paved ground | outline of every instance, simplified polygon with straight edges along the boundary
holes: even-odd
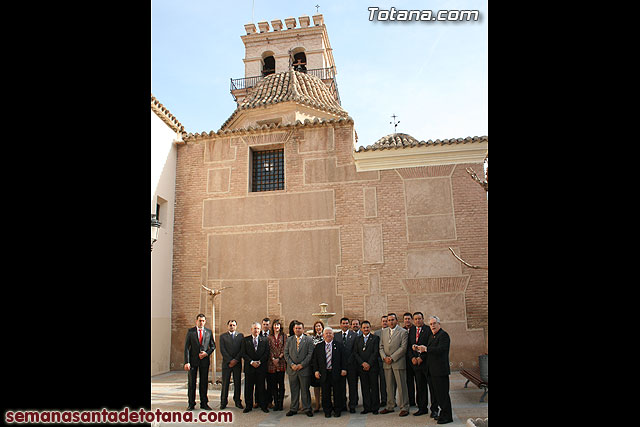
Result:
[[[233,412],[233,426],[257,426],[264,427],[287,426],[328,426],[368,427],[383,426],[388,427],[391,423],[392,427],[424,425],[437,425],[436,421],[427,415],[417,416],[410,415],[418,410],[411,406],[409,416],[399,417],[397,407],[394,413],[375,415],[371,414],[361,415],[362,405],[357,406],[355,415],[344,411],[341,417],[325,418],[322,412],[317,413],[311,418],[302,413],[289,417],[285,416],[290,404],[288,379],[285,375],[285,386],[287,393],[285,398],[283,411],[264,413],[259,408],[245,414],[234,406],[232,397],[233,385],[229,394],[230,405],[224,410]],[[483,391],[470,383],[465,390],[464,385],[467,380],[457,372],[453,372],[450,377],[450,392],[454,422],[445,426],[458,427],[466,426],[467,419],[488,418],[488,393],[484,402],[479,402]],[[184,411],[187,406],[187,373],[182,371],[173,371],[151,377],[151,396],[152,410],[160,409],[164,411]],[[215,411],[219,411],[220,391],[215,389],[211,385],[208,393],[209,405]],[[179,424],[159,422],[153,424],[159,426],[175,426]],[[218,423],[198,423],[198,426],[226,425]],[[198,402],[195,412],[196,417],[200,411]],[[197,391],[195,399],[199,402]],[[313,400],[313,391],[310,392]]]

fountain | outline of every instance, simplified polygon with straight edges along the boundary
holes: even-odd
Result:
[[[312,313],[312,316],[314,316],[320,320],[324,323],[325,327],[329,327],[327,320],[331,318],[337,314],[332,312],[327,312],[328,303],[320,303],[319,306],[320,304],[321,311],[318,313]],[[309,333],[309,332],[313,334],[313,330],[312,330],[307,332]]]

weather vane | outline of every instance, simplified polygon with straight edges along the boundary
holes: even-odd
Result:
[[[318,10],[320,6],[319,5],[315,5],[315,6],[317,10],[317,14],[318,12]]]
[[[401,121],[395,122],[395,120],[397,117],[397,115],[396,117],[394,113],[391,117],[393,118],[393,122],[391,122],[389,123],[394,125],[394,133],[396,133],[397,127],[397,126],[400,122]]]

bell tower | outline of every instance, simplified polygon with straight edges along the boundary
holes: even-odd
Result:
[[[247,34],[240,36],[245,46],[245,74],[244,78],[231,79],[231,94],[239,105],[247,94],[247,90],[254,86],[266,76],[291,70],[310,74],[319,78],[331,89],[339,103],[339,97],[335,77],[337,73],[326,28],[322,14],[313,15],[313,25],[310,25],[310,18],[306,16],[300,16],[297,21],[294,17],[285,18],[284,23],[279,19],[258,22],[257,26],[253,23],[243,25]]]

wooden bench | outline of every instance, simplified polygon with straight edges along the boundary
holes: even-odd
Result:
[[[471,369],[465,369],[459,372],[463,377],[467,378],[464,388],[467,388],[468,383],[471,382],[475,384],[479,388],[483,388],[484,392],[480,399],[480,402],[484,402],[484,398],[488,392],[488,381],[483,381],[480,376],[480,371],[476,367]]]

